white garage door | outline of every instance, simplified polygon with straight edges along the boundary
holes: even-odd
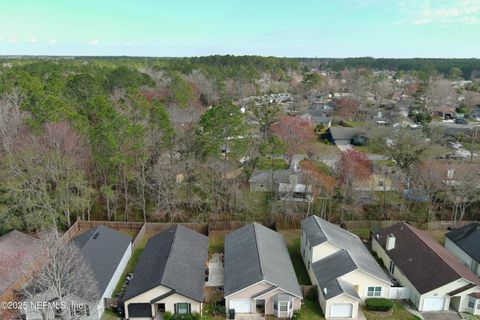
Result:
[[[423,311],[440,311],[444,309],[445,300],[442,296],[441,298],[437,297],[431,297],[429,298],[425,298],[424,300],[423,307]]]
[[[251,313],[251,300],[247,300],[231,300],[229,303],[229,309],[235,309],[235,312],[238,313]]]
[[[330,317],[337,318],[350,318],[352,317],[352,313],[353,305],[351,304],[332,304],[330,308]]]

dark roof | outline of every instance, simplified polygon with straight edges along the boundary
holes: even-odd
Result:
[[[395,237],[395,248],[385,252],[403,273],[417,290],[422,294],[429,292],[437,288],[462,278],[475,284],[480,285],[480,279],[478,278],[463,265],[456,260],[448,251],[432,238],[422,231],[411,226],[403,222],[401,222],[374,234],[374,237],[385,250],[386,239],[388,235],[393,234]]]
[[[2,294],[17,278],[22,272],[24,272],[29,265],[39,253],[38,243],[38,239],[34,237],[16,230],[14,230],[0,237],[0,258],[4,263],[0,264],[0,294]]]
[[[119,232],[104,226],[99,226],[83,233],[72,240],[81,250],[82,254],[91,267],[95,279],[96,279],[98,288],[101,294],[103,294],[112,278],[127,250],[131,242],[131,238]]]
[[[295,296],[302,297],[293,266],[285,243],[282,235],[259,224],[255,223],[245,226],[229,234],[225,238],[225,254],[224,258],[225,264],[225,296],[229,295],[261,281],[266,281]]]
[[[327,129],[329,130],[331,135],[334,140],[350,140],[356,136],[365,135],[365,129],[361,128],[340,127],[334,127]]]
[[[480,222],[474,222],[467,225],[457,229],[447,232],[445,236],[454,243],[460,248],[467,254],[471,257],[478,262],[480,262]]]
[[[127,300],[158,286],[164,286],[173,290],[177,293],[200,302],[204,300],[205,267],[208,251],[208,238],[201,234],[185,227],[181,225],[177,225],[154,236],[149,239],[135,269],[133,277],[128,287],[124,300]]]

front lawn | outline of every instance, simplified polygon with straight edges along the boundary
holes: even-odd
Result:
[[[117,320],[119,319],[118,315],[113,312],[109,310],[106,310],[103,314],[101,320]]]
[[[363,312],[367,320],[382,320],[386,319],[403,320],[418,320],[420,319],[416,316],[408,312],[403,306],[400,302],[395,302],[391,315],[389,312],[383,314],[379,312],[374,312],[363,309]]]
[[[284,236],[290,256],[298,281],[300,285],[310,285],[311,283],[308,273],[303,262],[300,250],[300,240],[301,230],[278,230]]]
[[[303,303],[302,308],[298,313],[298,315],[297,319],[300,320],[323,320],[325,319],[323,315],[323,313],[319,304],[318,301],[307,298],[305,298]]]

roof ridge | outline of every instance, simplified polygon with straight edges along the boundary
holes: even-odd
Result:
[[[264,269],[262,263],[261,256],[259,250],[258,242],[257,231],[256,227],[257,223],[255,222],[252,224],[254,236],[255,241],[254,242],[256,249],[257,256],[259,263],[260,268],[260,272],[264,281],[265,279],[265,275],[263,271]]]
[[[172,261],[169,259],[172,253],[172,249],[174,245],[176,238],[178,230],[179,224],[177,224],[177,225],[170,229],[170,230],[174,232],[171,243],[170,243],[168,255],[167,255],[165,267],[164,267],[161,280],[162,285],[163,285],[167,267],[169,266],[169,262]]]

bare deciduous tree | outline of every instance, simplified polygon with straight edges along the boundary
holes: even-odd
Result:
[[[3,94],[0,98],[0,155],[3,153],[11,153],[15,141],[18,137],[18,133],[23,125],[22,122],[21,115],[20,106],[23,100],[18,89],[14,89],[10,94]]]
[[[33,313],[45,320],[53,318],[65,320],[79,318],[79,314],[85,313],[91,315],[97,312],[97,304],[100,297],[97,284],[92,271],[89,265],[83,257],[79,248],[73,243],[65,243],[56,230],[41,232],[38,249],[45,257],[44,264],[32,278],[30,282],[21,290],[22,295],[30,302],[50,303],[48,307],[36,308],[28,308],[26,313]]]

